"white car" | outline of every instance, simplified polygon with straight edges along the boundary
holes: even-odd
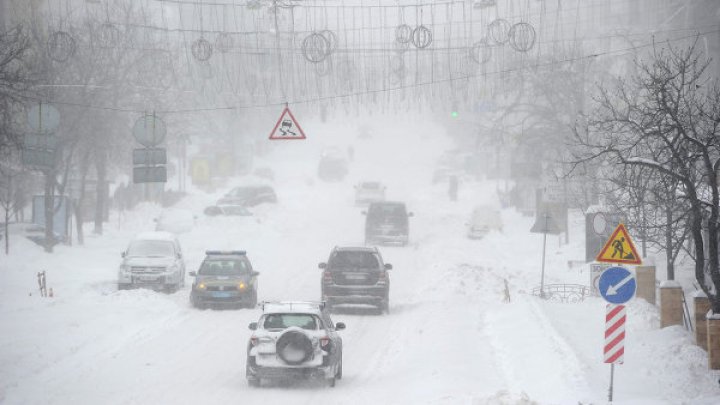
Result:
[[[377,201],[385,201],[385,193],[386,187],[378,181],[364,181],[359,183],[355,187],[355,203],[359,205]]]
[[[194,228],[196,217],[191,211],[183,209],[167,209],[162,211],[159,217],[155,219],[156,225],[155,231],[167,231],[176,234],[189,232]]]
[[[184,286],[185,272],[185,265],[179,241],[171,232],[146,232],[138,235],[131,241],[127,249],[121,255],[123,259],[118,271],[118,290],[140,287],[145,287],[155,289],[162,289],[173,292]]]
[[[345,329],[344,323],[333,324],[324,302],[262,302],[263,312],[258,322],[250,323],[249,327],[253,332],[248,343],[246,369],[246,377],[249,385],[257,386],[264,380],[313,379],[322,380],[334,387],[336,379],[342,379],[342,340],[337,331]]]
[[[501,233],[503,227],[500,210],[491,205],[481,205],[474,208],[473,212],[467,225],[467,236],[471,239],[480,239],[484,237],[492,231],[500,231]]]

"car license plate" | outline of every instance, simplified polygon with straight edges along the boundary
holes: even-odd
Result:
[[[139,276],[136,276],[136,277],[139,281],[148,282],[153,282],[157,280],[157,277],[155,276],[143,275]]]
[[[365,280],[365,276],[364,275],[360,275],[348,274],[347,276],[346,274],[346,279],[351,280]]]
[[[231,297],[231,293],[229,292],[213,292],[212,295],[213,297],[218,298],[226,298]]]

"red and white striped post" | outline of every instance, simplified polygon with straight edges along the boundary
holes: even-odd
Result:
[[[606,304],[606,322],[605,333],[604,356],[604,363],[611,363],[611,371],[609,393],[609,401],[612,402],[613,388],[614,364],[623,364],[624,358],[624,345],[625,333],[626,309],[624,305]]]

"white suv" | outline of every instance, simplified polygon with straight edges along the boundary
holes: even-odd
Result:
[[[356,205],[361,205],[376,201],[385,201],[385,193],[386,187],[379,182],[373,181],[364,181],[359,183],[355,187],[355,201]]]
[[[340,322],[334,324],[325,308],[325,302],[263,302],[262,307],[263,312],[258,322],[251,323],[249,327],[253,332],[248,343],[246,369],[246,377],[250,386],[259,386],[262,380],[315,379],[326,381],[330,387],[334,387],[336,379],[342,379],[342,340],[337,331],[345,329],[345,325]]]
[[[179,242],[173,234],[168,232],[148,232],[137,235],[130,243],[126,251],[121,253],[123,260],[118,271],[118,289],[128,289],[134,287],[147,287],[155,289],[164,289],[168,291],[175,291],[184,286],[185,272],[185,266]]]

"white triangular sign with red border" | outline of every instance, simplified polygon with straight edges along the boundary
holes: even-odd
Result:
[[[302,129],[288,107],[286,106],[271,133],[269,137],[270,140],[280,140],[303,139],[307,139]]]

